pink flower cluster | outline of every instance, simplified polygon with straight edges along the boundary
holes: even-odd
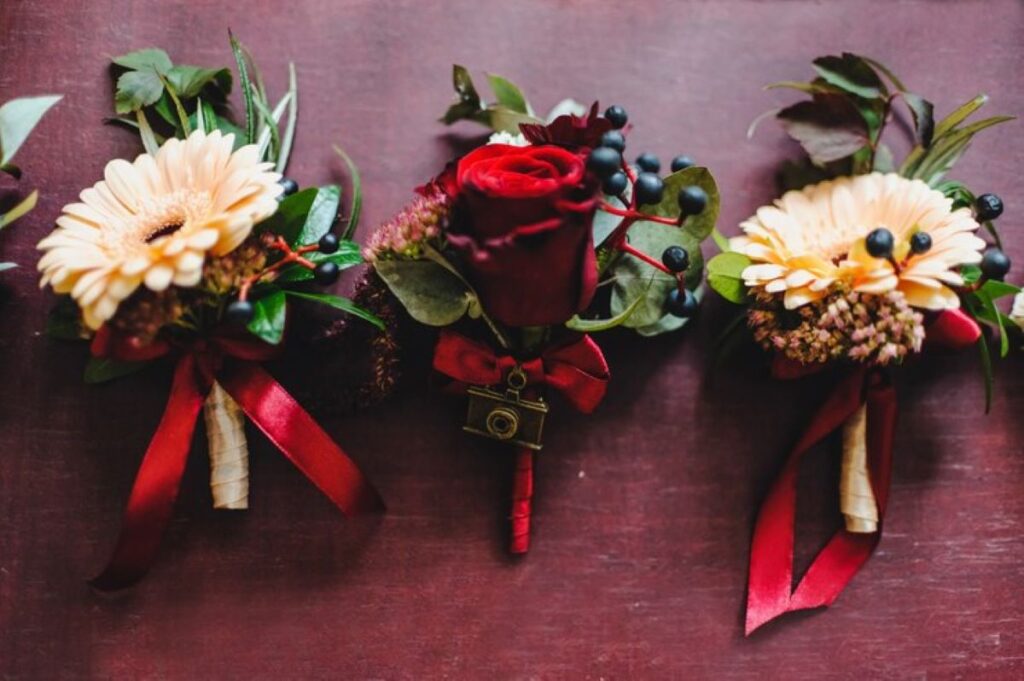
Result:
[[[387,222],[379,226],[371,236],[362,253],[367,262],[396,257],[414,259],[420,257],[424,242],[440,236],[443,224],[450,210],[450,200],[444,193],[437,192],[428,196],[420,197]]]
[[[748,322],[756,341],[769,350],[781,352],[789,358],[806,364],[846,358],[865,364],[885,365],[900,362],[909,354],[919,352],[925,335],[922,314],[911,307],[900,292],[894,291],[879,295],[862,294],[850,291],[838,291],[819,301],[807,304],[795,310],[785,310],[780,297],[764,293],[758,295],[748,314]]]

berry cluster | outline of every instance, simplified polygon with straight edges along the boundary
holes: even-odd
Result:
[[[330,286],[339,279],[340,269],[337,263],[329,261],[314,263],[305,257],[308,253],[317,252],[325,254],[332,254],[338,251],[340,244],[338,237],[329,231],[316,243],[293,249],[282,236],[269,237],[266,245],[268,249],[279,252],[282,256],[270,265],[245,278],[240,287],[238,298],[230,303],[225,310],[225,319],[230,323],[243,325],[252,320],[255,309],[248,297],[253,285],[266,277],[275,275],[288,265],[296,264],[312,271],[314,281],[321,286]],[[289,178],[283,178],[280,182],[284,189],[282,196],[288,196],[295,193],[298,189],[296,182]]]
[[[896,245],[894,236],[890,230],[880,227],[869,233],[865,240],[866,251],[873,257],[887,259],[898,273],[901,268],[901,263],[897,262],[894,255]],[[1003,280],[1011,268],[1011,260],[999,247],[991,247],[984,252],[980,267],[982,274],[986,279]],[[974,210],[976,221],[987,222],[997,219],[1003,212],[1004,207],[1001,198],[994,194],[988,193],[980,196],[976,199]],[[914,232],[909,241],[910,253],[918,255],[928,252],[932,246],[932,238],[927,232]]]
[[[600,145],[591,151],[587,160],[587,169],[600,180],[604,194],[618,198],[625,208],[620,208],[606,202],[601,205],[602,210],[624,219],[607,240],[608,247],[629,254],[666,273],[676,277],[679,286],[671,291],[665,302],[667,313],[684,318],[692,317],[697,309],[697,301],[693,293],[684,286],[684,275],[690,264],[689,254],[681,246],[672,246],[663,251],[661,262],[629,245],[627,238],[629,228],[638,221],[650,221],[680,228],[688,217],[701,214],[707,206],[708,196],[701,187],[695,185],[681,188],[676,196],[681,213],[677,220],[654,215],[645,215],[638,210],[642,206],[658,204],[663,200],[666,185],[660,175],[661,163],[658,157],[648,151],[636,156],[634,168],[624,160],[626,141],[623,131],[628,121],[628,115],[624,108],[616,105],[607,108],[604,115],[614,128],[602,136]],[[674,173],[693,166],[694,162],[689,156],[680,155],[671,160],[670,169]],[[632,192],[626,197],[631,184]]]

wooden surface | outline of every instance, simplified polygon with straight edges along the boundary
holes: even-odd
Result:
[[[755,510],[811,407],[827,392],[828,380],[774,383],[753,354],[710,382],[707,367],[723,306],[713,304],[695,330],[655,341],[616,336],[606,344],[615,375],[607,400],[593,417],[556,413],[538,469],[534,550],[521,561],[504,556],[502,534],[510,461],[498,450],[459,432],[462,403],[429,392],[423,372],[413,371],[401,396],[357,418],[325,418],[325,426],[361,464],[391,504],[387,516],[346,522],[266,441],[255,438],[250,512],[212,512],[199,441],[158,564],[141,586],[110,599],[85,586],[109,553],[136,467],[163,408],[170,372],[158,369],[102,388],[80,383],[85,349],[48,340],[41,333],[51,296],[36,289],[33,247],[79,189],[99,179],[106,160],[138,152],[131,134],[100,123],[110,110],[109,56],[156,44],[184,63],[229,64],[228,26],[253,48],[275,92],[284,87],[287,59],[297,61],[303,106],[291,174],[302,183],[336,181],[340,172],[329,145],[343,143],[363,169],[367,205],[361,234],[407,202],[411,188],[438,169],[452,148],[436,118],[449,102],[451,62],[500,73],[522,84],[541,108],[566,95],[626,105],[636,126],[631,149],[690,154],[713,169],[722,188],[725,232],[772,195],[771,170],[796,149],[769,123],[749,142],[743,133],[754,116],[788,97],[760,91],[764,82],[810,76],[810,58],[846,48],[883,59],[943,113],[981,90],[992,94],[992,113],[1024,113],[1024,6],[1018,0],[849,2],[727,0],[720,2],[479,2],[289,0],[274,2],[36,2],[0,2],[0,99],[55,91],[66,96],[20,153],[24,188],[42,189],[39,209],[0,238],[0,256],[23,264],[0,282],[0,679],[563,678],[1020,678],[1024,673],[1024,456],[1024,362],[1001,362],[993,412],[986,418],[976,355],[935,356],[903,372],[894,490],[879,552],[831,610],[788,619],[744,640],[741,623],[749,539]],[[1009,207],[1003,222],[1009,253],[1024,266],[1024,196],[1019,179],[1024,140],[1018,123],[979,139],[955,174],[978,190],[999,192]],[[839,521],[835,506],[836,449],[824,448],[804,475],[800,523],[802,566]],[[274,370],[291,387],[303,383],[286,362]]]

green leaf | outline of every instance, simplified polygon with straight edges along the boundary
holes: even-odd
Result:
[[[844,95],[816,94],[812,100],[799,102],[784,109],[776,115],[788,134],[802,145],[814,163],[821,165],[850,156],[869,143],[869,128],[857,107]]]
[[[887,89],[872,67],[862,58],[854,54],[844,53],[840,56],[824,56],[813,61],[813,67],[825,81],[845,91],[866,99],[876,99],[887,93]]]
[[[303,226],[292,244],[301,246],[316,243],[323,236],[330,231],[337,215],[340,199],[340,187],[333,185],[317,188],[315,196],[306,216]]]
[[[645,296],[641,295],[636,298],[631,304],[622,310],[619,314],[607,319],[592,319],[594,320],[583,319],[576,315],[565,324],[566,327],[572,330],[584,333],[594,333],[609,330],[625,323],[637,308],[644,303]]]
[[[158,73],[166,73],[172,68],[173,64],[167,53],[163,50],[158,48],[146,48],[113,58],[113,63],[124,68],[134,70],[152,70]]]
[[[361,178],[358,168],[354,162],[344,150],[335,144],[334,150],[342,159],[345,163],[347,168],[351,184],[350,214],[341,233],[341,238],[348,239],[353,236],[359,220],[361,212],[362,197]]]
[[[985,336],[981,335],[977,342],[979,350],[984,380],[985,402],[985,413],[988,414],[991,408],[993,388],[993,370],[991,357]]]
[[[316,188],[308,188],[284,198],[279,204],[277,211],[269,218],[259,224],[260,231],[266,231],[283,237],[290,245],[294,245],[303,230],[309,213],[320,191]]]
[[[510,110],[516,112],[523,114],[530,115],[530,109],[525,97],[517,86],[510,81],[500,76],[492,74],[488,74],[489,83],[498,103]]]
[[[765,90],[780,89],[793,89],[807,94],[824,93],[836,93],[841,92],[841,89],[831,85],[822,79],[816,79],[810,82],[794,81],[781,81],[769,84],[764,87]]]
[[[15,155],[44,114],[61,99],[62,95],[46,95],[41,96],[13,99],[0,106],[0,166],[8,166]]]
[[[1013,120],[1013,116],[994,116],[951,131],[940,137],[936,136],[931,147],[918,157],[916,167],[908,173],[901,170],[910,179],[918,178],[933,186],[937,185],[941,179],[951,168],[967,149],[974,135],[987,128],[1008,121]]]
[[[664,191],[660,203],[642,206],[640,213],[672,218],[678,218],[680,214],[678,195],[680,190],[689,186],[698,186],[707,194],[708,200],[704,211],[698,215],[688,217],[681,228],[700,242],[707,238],[714,228],[718,218],[720,205],[720,197],[716,182],[706,167],[692,166],[667,176],[664,180]],[[661,252],[646,251],[660,257]],[[662,229],[673,229],[663,225]]]
[[[916,142],[926,149],[931,145],[935,132],[934,107],[931,102],[913,93],[905,92],[901,94],[912,115],[915,129]]]
[[[374,264],[374,269],[415,321],[432,326],[446,326],[456,322],[478,305],[475,293],[456,275],[436,262],[429,260],[381,260]]]
[[[5,214],[0,214],[0,230],[22,217],[29,212],[36,206],[38,198],[38,191],[34,191],[29,194],[30,195],[18,203],[18,204]]]
[[[956,127],[984,105],[988,100],[988,96],[984,94],[979,94],[953,111],[953,112],[937,123],[935,130],[935,137],[942,137]]]
[[[163,95],[164,87],[160,74],[152,70],[128,71],[119,76],[116,84],[115,101],[115,111],[120,114],[135,112],[145,107],[156,103]]]
[[[335,263],[342,270],[364,263],[359,245],[352,241],[342,240],[339,245],[339,250],[331,254],[327,254],[320,252],[309,252],[305,257],[314,264],[325,262]],[[276,284],[292,283],[310,280],[315,276],[311,270],[301,265],[295,264],[283,270],[279,276],[274,280]]]
[[[743,282],[742,273],[751,263],[750,259],[746,256],[735,252],[728,252],[717,255],[710,260],[707,265],[708,277],[708,285],[726,300],[738,304],[744,304],[747,300],[747,288]]]
[[[285,328],[287,307],[285,292],[280,290],[273,290],[271,293],[253,302],[254,308],[254,314],[247,326],[248,331],[259,338],[272,345],[279,344],[282,340]]]
[[[141,140],[146,152],[152,155],[156,154],[159,148],[160,144],[146,117],[145,113],[141,108],[135,112]]]
[[[451,105],[441,119],[446,125],[450,125],[460,120],[469,119],[488,124],[488,119],[483,110],[484,106],[474,85],[468,69],[456,63],[453,67],[453,85],[458,97],[457,101]]]
[[[83,377],[85,384],[101,384],[134,373],[146,367],[149,363],[148,361],[136,362],[127,362],[106,358],[91,357],[86,364]]]
[[[797,190],[833,177],[832,173],[825,169],[816,165],[809,158],[803,157],[798,159],[790,159],[784,160],[776,174],[776,182],[781,193],[792,190]]]
[[[862,60],[871,66],[876,70],[884,74],[895,87],[898,91],[906,91],[907,89],[903,83],[895,74],[892,70],[880,62],[871,58],[863,56],[859,56]]]
[[[980,267],[976,265],[963,265],[960,269],[960,274],[963,279],[965,284],[970,285],[980,280],[982,273]]]
[[[288,289],[287,295],[320,303],[345,312],[368,322],[382,331],[387,331],[383,321],[373,314],[346,298],[330,294],[301,292]]]
[[[500,104],[489,107],[486,111],[488,116],[487,122],[494,131],[499,132],[503,131],[513,135],[519,133],[521,124],[535,124],[539,123],[538,119],[526,114],[514,111]]]
[[[291,96],[288,103],[288,117],[282,138],[280,150],[274,170],[279,173],[284,173],[287,167],[292,148],[297,120],[298,105],[297,78],[294,62],[289,62],[289,89],[287,94]]]
[[[1008,296],[1015,295],[1021,291],[1019,287],[1005,282],[989,279],[977,291],[987,296],[993,301]]]
[[[716,246],[724,253],[731,252],[731,244],[729,238],[723,235],[717,228],[712,229],[711,237]]]
[[[250,77],[246,59],[244,53],[244,49],[239,41],[229,32],[229,40],[239,73],[239,80],[242,92],[246,115],[245,143],[253,143],[256,139],[256,120],[253,87]]]
[[[222,100],[232,90],[232,75],[229,69],[225,68],[214,69],[187,65],[175,65],[163,75],[180,97],[189,99],[199,96],[207,86],[212,86]]]

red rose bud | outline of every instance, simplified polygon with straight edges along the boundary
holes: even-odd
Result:
[[[597,282],[597,266],[592,239],[592,222],[597,204],[597,187],[587,178],[582,157],[560,147],[547,145],[521,147],[495,144],[481,147],[461,159],[454,174],[458,200],[448,235],[451,246],[462,254],[485,311],[495,319],[509,326],[536,326],[562,324],[591,302]]]

